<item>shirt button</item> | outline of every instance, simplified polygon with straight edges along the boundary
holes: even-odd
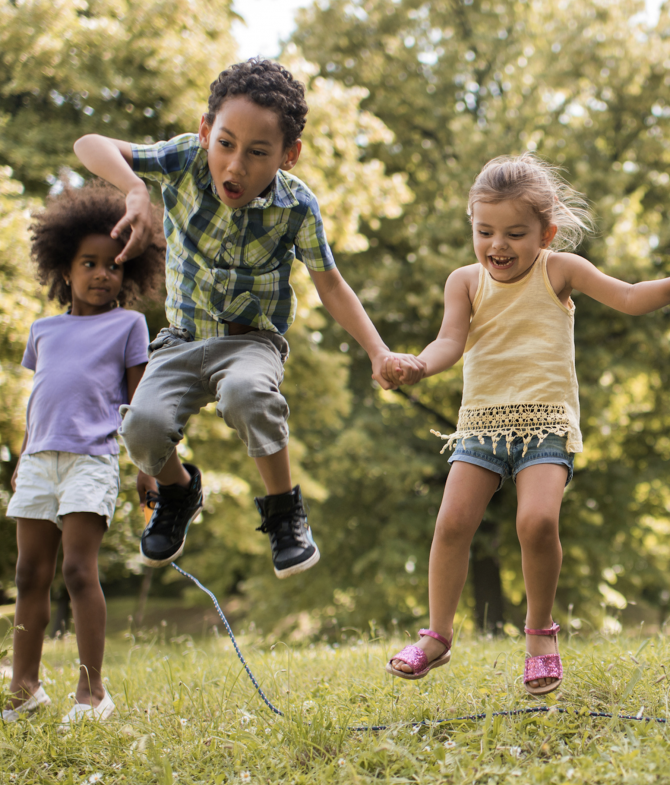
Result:
[[[233,247],[233,243],[229,241],[229,242],[226,243],[226,248],[230,249],[231,248]]]

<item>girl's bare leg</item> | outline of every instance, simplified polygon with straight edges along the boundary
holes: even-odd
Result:
[[[14,624],[25,629],[15,629],[13,639],[13,674],[9,689],[12,696],[6,708],[15,708],[27,700],[39,688],[39,670],[45,631],[50,618],[50,589],[54,576],[61,533],[53,522],[46,520],[19,518],[17,524],[18,557],[16,571],[16,583],[18,591]]]
[[[93,513],[80,512],[63,515],[63,576],[71,599],[80,663],[80,677],[76,692],[76,702],[97,707],[104,695],[101,673],[105,642],[106,606],[98,575],[98,553],[106,528],[104,517]]]
[[[498,473],[464,462],[458,461],[453,463],[449,473],[432,543],[429,566],[429,587],[430,629],[450,639],[456,610],[467,576],[471,540],[481,521],[487,506],[500,481]],[[433,638],[425,636],[416,645],[425,651],[429,662],[441,655],[445,647]],[[393,660],[393,667],[404,672],[412,672],[412,668],[399,660]]]
[[[554,464],[539,464],[521,470],[516,477],[518,499],[517,518],[517,532],[521,547],[523,573],[527,596],[526,626],[531,629],[548,629],[552,623],[552,612],[562,561],[562,552],[559,536],[559,514],[568,471],[566,467]],[[526,649],[531,656],[555,653],[553,638],[545,636],[528,636],[526,638]],[[543,686],[556,680],[548,678],[530,681],[532,687]]]

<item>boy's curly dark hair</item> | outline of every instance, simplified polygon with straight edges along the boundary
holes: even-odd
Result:
[[[45,209],[33,215],[31,252],[37,266],[37,277],[41,284],[49,286],[48,297],[56,300],[63,306],[71,303],[71,289],[65,284],[64,275],[70,271],[72,262],[83,239],[92,234],[108,235],[125,213],[125,200],[121,192],[103,181],[95,180],[80,188],[65,186],[61,193],[48,199]],[[117,298],[120,305],[128,304],[144,295],[154,299],[158,293],[165,262],[165,245],[159,210],[154,209],[155,230],[152,242],[142,254],[125,263],[122,289]],[[130,235],[130,229],[122,233],[119,239],[124,245]]]
[[[278,63],[258,58],[253,58],[245,62],[233,65],[221,73],[210,86],[211,91],[208,103],[208,111],[205,115],[206,122],[212,127],[216,115],[227,97],[245,95],[257,105],[275,110],[279,116],[281,129],[283,133],[285,149],[291,147],[299,138],[305,126],[305,118],[308,111],[308,107],[304,97],[305,91],[304,85],[295,79],[289,71]]]

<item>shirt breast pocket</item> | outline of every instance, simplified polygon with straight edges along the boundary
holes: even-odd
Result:
[[[266,227],[259,223],[250,223],[247,229],[248,240],[246,241],[243,255],[244,265],[248,267],[273,269],[276,265],[285,255],[286,250],[293,245],[293,241],[288,237],[288,220]]]

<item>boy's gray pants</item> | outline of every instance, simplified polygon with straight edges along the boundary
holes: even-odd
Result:
[[[246,334],[186,342],[174,336],[154,351],[131,403],[120,408],[123,421],[119,432],[135,465],[147,474],[154,476],[159,473],[183,436],[189,418],[210,402],[217,401],[216,411],[244,442],[251,457],[269,456],[283,449],[288,443],[288,405],[279,390],[283,377],[283,364],[289,353],[288,343],[282,336],[270,331],[255,331]]]

